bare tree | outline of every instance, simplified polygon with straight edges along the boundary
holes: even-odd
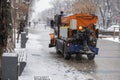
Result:
[[[98,8],[98,12],[97,10],[99,18],[99,25],[103,27],[101,28],[103,28],[107,29],[111,24],[110,25],[111,21],[111,15],[112,17],[111,12],[111,8],[112,0],[93,0],[97,3],[95,3]]]
[[[113,0],[115,1],[111,0],[52,0],[51,3],[52,6],[53,4],[53,8],[50,9],[45,11],[44,14],[46,13],[47,16],[49,11],[49,15],[52,15],[59,14],[59,13],[62,9],[65,13],[69,14],[70,13],[87,13],[94,14],[98,15],[99,19],[98,23],[100,27],[101,26],[103,28],[107,29],[108,27],[114,23],[115,23],[115,19],[113,19],[117,16],[120,16],[120,0]]]
[[[115,7],[112,7],[112,13],[113,11],[112,15],[113,13],[112,18],[115,23],[119,23],[118,17],[119,19],[120,17],[120,7],[119,3],[120,5],[120,0],[114,0],[113,4],[111,5]]]
[[[51,5],[53,5],[54,14],[58,14],[62,9],[62,0],[52,0],[51,3]]]
[[[62,3],[63,11],[68,14],[72,13],[72,9],[73,1],[75,0],[64,0]]]
[[[65,11],[63,12],[68,13],[72,12],[72,4],[74,0],[52,0],[51,3],[52,6],[53,4],[54,14],[59,14],[61,10],[62,11]]]
[[[95,14],[97,10],[97,8],[94,2],[93,2],[89,0],[75,0],[73,4],[73,13],[81,13],[79,12],[84,13],[86,13]]]
[[[117,11],[120,12],[120,0],[114,0],[115,3],[113,3],[117,6],[114,6]]]

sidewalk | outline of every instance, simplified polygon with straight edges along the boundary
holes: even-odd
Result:
[[[19,80],[34,80],[35,75],[36,76],[41,76],[39,75],[46,76],[44,73],[43,75],[43,73],[45,69],[45,68],[40,66],[40,64],[44,63],[43,62],[39,62],[40,59],[37,58],[41,56],[40,52],[41,54],[43,46],[39,44],[41,43],[39,41],[37,41],[43,37],[39,35],[40,31],[45,31],[45,28],[41,28],[41,30],[39,30],[40,28],[39,29],[37,25],[36,27],[30,27],[29,29],[28,40],[26,46],[27,47],[21,50],[24,50],[27,54],[27,65],[24,70],[22,74],[19,78]],[[17,49],[21,49],[20,46],[20,44],[17,44]],[[44,25],[40,25],[38,26],[42,26]]]
[[[53,48],[48,49],[50,48],[48,48],[49,40],[49,33],[54,31],[48,27],[46,27],[46,30],[44,26],[45,25],[40,25],[40,24],[34,28],[32,26],[29,30],[29,35],[28,35],[29,37],[26,48],[24,49],[27,54],[27,65],[24,70],[22,74],[19,78],[19,80],[42,80],[38,78],[42,77],[46,77],[51,79],[49,80],[86,80],[90,79],[95,80],[89,75],[84,75],[79,71],[74,68],[69,66],[70,65],[65,64],[60,61],[59,60],[59,59],[55,57],[57,56],[61,56],[55,53],[55,49]]]

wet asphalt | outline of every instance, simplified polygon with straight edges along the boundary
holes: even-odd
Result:
[[[57,59],[63,63],[75,68],[79,71],[86,75],[91,75],[94,79],[99,80],[120,80],[120,43],[110,41],[102,39],[98,39],[97,47],[99,48],[99,54],[97,55],[96,56],[94,60],[95,61],[89,61],[86,56],[83,56],[83,59],[81,61],[77,61],[74,57],[73,55],[72,59],[67,61],[63,59],[63,58],[62,54],[60,59],[60,55],[55,58],[56,59]]]
[[[97,47],[99,48],[99,53],[95,58],[93,61],[89,61],[85,55],[81,56],[83,57],[82,60],[76,60],[74,54],[70,60],[65,60],[61,54],[57,54],[55,48],[48,48],[49,40],[48,36],[49,34],[49,30],[39,31],[38,30],[36,31],[32,30],[31,34],[38,34],[43,37],[39,39],[38,38],[39,43],[45,48],[42,48],[42,53],[44,53],[45,54],[41,54],[37,53],[38,51],[35,53],[30,54],[33,55],[30,57],[35,57],[36,61],[40,61],[36,59],[36,55],[41,61],[48,61],[48,64],[50,64],[50,65],[54,63],[58,67],[57,69],[53,69],[53,74],[55,72],[54,76],[56,76],[60,74],[60,73],[63,74],[66,76],[68,74],[72,74],[69,76],[83,74],[85,76],[90,76],[86,79],[83,80],[120,80],[120,44],[115,42],[110,41],[102,39],[98,39]],[[62,71],[62,67],[64,67],[64,70]],[[69,78],[67,79],[63,79],[66,80],[70,80]],[[78,79],[73,79],[76,80],[80,80]],[[30,65],[32,65],[31,63],[30,61]],[[36,64],[34,65],[38,65],[40,64]],[[43,57],[43,58],[41,57],[42,55]],[[43,66],[41,65],[40,65],[41,67]],[[64,72],[63,71],[65,72],[63,73],[60,72]],[[61,80],[63,78],[59,79]],[[47,62],[45,62],[46,63],[47,65]],[[50,72],[51,73],[52,75],[52,72]],[[43,67],[45,67],[44,65]],[[65,69],[66,68],[68,69]],[[57,70],[58,69],[60,70]]]
[[[68,66],[73,67],[79,71],[77,72],[80,72],[85,75],[89,75],[93,77],[94,78],[87,79],[90,80],[120,80],[120,44],[115,42],[104,40],[103,39],[99,39],[98,42],[97,46],[99,49],[99,54],[97,55],[96,56],[94,60],[93,61],[89,61],[86,56],[83,55],[83,57],[81,61],[76,60],[74,55],[73,57],[72,55],[72,59],[70,60],[64,60],[61,54],[61,58],[60,55],[54,58],[60,61],[65,64],[70,65]]]

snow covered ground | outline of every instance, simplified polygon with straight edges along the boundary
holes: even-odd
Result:
[[[82,74],[83,73],[77,70],[73,67],[68,66],[70,65],[65,64],[54,58],[55,54],[54,55],[55,49],[53,48],[49,49],[48,47],[49,41],[49,33],[54,31],[48,27],[45,28],[45,24],[39,24],[37,25],[35,26],[37,27],[33,27],[29,28],[29,40],[28,40],[26,48],[24,50],[26,54],[27,52],[27,65],[24,70],[21,76],[19,76],[19,80],[35,80],[35,77],[38,76],[48,76],[52,79],[49,80],[57,80],[55,79],[60,80],[87,80],[91,79],[92,80],[97,80],[95,79],[91,76],[90,75],[86,75]],[[113,37],[109,38],[103,38],[101,39],[110,40],[115,42],[119,42],[120,43],[118,39],[118,37],[114,39]],[[17,49],[21,49],[20,47],[20,43],[17,44]]]
[[[114,38],[114,37],[103,38],[103,39],[113,41],[119,43],[120,43],[119,37],[118,36]]]
[[[108,31],[112,31],[119,32],[119,25],[114,25],[110,26],[107,30]]]
[[[29,32],[29,37],[26,48],[24,50],[27,54],[27,65],[24,70],[21,76],[19,76],[19,80],[35,80],[35,77],[38,76],[48,76],[52,79],[49,80],[97,80],[95,79],[91,76],[89,75],[85,75],[81,73],[81,72],[77,70],[73,67],[68,66],[70,65],[64,64],[58,60],[57,59],[53,59],[55,58],[53,57],[57,55],[53,55],[55,51],[55,49],[54,48],[50,49],[48,48],[49,40],[49,33],[54,31],[48,27],[46,29],[44,24],[39,24],[37,25],[35,26],[37,27],[30,27],[29,30],[30,34]],[[104,38],[102,39],[111,40],[117,42],[119,42],[120,43],[118,40],[118,38]],[[38,8],[34,14],[35,16],[38,13],[39,9]],[[20,44],[17,44],[17,49],[21,49],[20,46]],[[38,5],[37,7],[39,7]],[[34,19],[33,17],[32,19]]]
[[[49,80],[86,80],[91,79],[96,80],[94,79],[89,75],[83,75],[79,70],[78,72],[75,68],[68,66],[70,65],[65,64],[54,58],[54,56],[57,56],[55,55],[54,54],[55,50],[54,48],[50,49],[48,48],[49,40],[49,33],[54,31],[48,27],[45,29],[44,25],[40,24],[35,27],[35,28],[32,27],[28,30],[30,31],[29,35],[29,39],[27,43],[27,46],[24,51],[27,53],[27,65],[24,70],[22,74],[19,78],[19,80],[35,80],[35,77],[38,76],[48,76],[52,79]]]

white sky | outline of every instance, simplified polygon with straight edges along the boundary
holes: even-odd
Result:
[[[50,3],[49,5],[50,0],[37,0],[35,6],[35,10],[36,12],[40,12],[46,9],[51,7]]]
[[[40,12],[51,7],[53,7],[49,4],[50,0],[36,0],[35,5],[34,4],[33,8],[35,12],[31,14],[33,15],[32,18],[32,19],[36,17],[38,14]]]

